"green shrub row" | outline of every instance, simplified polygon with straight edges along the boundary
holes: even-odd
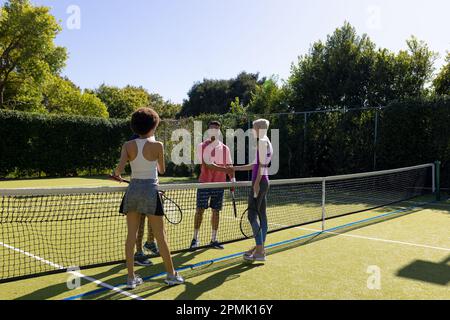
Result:
[[[13,172],[17,177],[32,176],[42,173],[48,176],[63,176],[76,175],[81,171],[92,172],[98,172],[109,169],[117,162],[121,145],[131,134],[127,121],[97,118],[58,115],[58,116],[9,111],[0,111],[0,177],[5,177]]]
[[[420,164],[442,160],[442,183],[444,187],[450,187],[450,96],[428,99],[412,99],[407,101],[395,102],[380,110],[355,110],[344,112],[336,112],[301,114],[265,115],[271,122],[271,127],[279,129],[280,141],[280,170],[276,178],[286,178],[343,174],[386,169]],[[48,176],[65,176],[83,173],[98,173],[113,168],[120,154],[120,147],[132,134],[127,120],[120,120],[66,116],[52,116],[0,110],[0,177],[13,176],[19,177],[36,175],[42,173]],[[246,130],[257,115],[206,115],[174,121],[162,121],[157,133],[158,139],[166,143],[167,176],[185,176],[197,173],[199,169],[191,165],[177,166],[170,162],[171,152],[176,142],[170,140],[175,129],[184,128],[193,132],[193,120],[202,121],[204,131],[209,120],[220,120],[223,124],[223,132],[229,128]]]

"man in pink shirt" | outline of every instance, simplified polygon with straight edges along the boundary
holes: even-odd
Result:
[[[209,136],[211,137],[197,146],[197,156],[201,164],[201,171],[199,179],[199,183],[221,183],[227,181],[227,174],[231,179],[235,177],[232,168],[233,163],[231,157],[230,149],[218,139],[221,125],[219,121],[213,121],[208,124]],[[219,216],[223,203],[224,189],[213,189],[208,188],[197,190],[197,207],[194,222],[194,236],[190,248],[195,249],[201,245],[198,240],[199,232],[205,210],[211,207],[212,211],[212,217],[211,221],[212,231],[212,236],[210,246],[217,249],[223,249],[223,245],[221,245],[217,239],[217,233],[219,225]]]

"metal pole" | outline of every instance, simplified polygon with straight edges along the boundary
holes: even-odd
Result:
[[[250,152],[251,147],[250,142],[250,137],[249,140],[249,148],[247,150],[249,151],[248,154],[248,159],[249,159],[248,163],[250,163],[251,155],[250,157]],[[250,117],[247,118],[248,126],[248,130],[252,129],[251,128],[251,122]],[[250,181],[252,177],[251,178],[251,174],[249,170],[247,173],[248,179],[246,180]]]
[[[322,183],[322,231],[325,231],[326,209],[325,210],[326,199],[326,180],[327,179],[323,178]]]
[[[373,165],[373,170],[376,171],[377,163],[377,150],[378,132],[378,121],[379,115],[378,110],[376,110],[375,117],[375,123],[374,142],[374,146]]]
[[[435,180],[435,184],[434,189],[435,187],[436,200],[439,201],[441,200],[440,187],[440,172],[441,162],[436,160],[434,168],[435,173],[434,176]]]
[[[306,152],[306,143],[307,127],[307,118],[308,114],[306,112],[304,115],[304,129],[303,146],[303,151],[305,155]]]

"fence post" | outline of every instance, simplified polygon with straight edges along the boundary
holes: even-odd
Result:
[[[307,127],[307,119],[308,113],[305,113],[304,116],[304,129],[303,146],[303,152],[306,153],[306,143]]]
[[[378,133],[378,123],[379,115],[378,110],[377,108],[375,115],[375,123],[374,142],[374,146],[373,165],[373,170],[376,171],[377,163],[377,151]]]
[[[251,123],[250,117],[248,115],[247,121],[248,129],[246,130],[250,130],[252,128]],[[248,171],[247,174],[247,180],[250,181],[251,181],[252,177],[250,171]],[[250,152],[248,152],[248,161],[249,159],[248,163],[250,163]],[[250,139],[249,141],[249,147],[250,148],[246,149],[250,151],[251,146],[250,145]]]
[[[434,175],[435,180],[434,182],[435,184],[434,189],[435,187],[436,200],[439,201],[441,200],[440,187],[440,172],[441,162],[436,160],[434,168],[435,172]]]
[[[326,180],[324,177],[322,180],[322,231],[325,231],[326,209],[325,207],[326,203]]]

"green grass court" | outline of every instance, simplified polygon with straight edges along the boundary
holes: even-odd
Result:
[[[321,223],[315,223],[267,235],[269,258],[265,265],[245,263],[238,253],[246,250],[253,244],[251,239],[225,245],[224,251],[208,249],[176,254],[173,259],[177,268],[186,268],[182,272],[187,284],[175,287],[166,287],[159,275],[163,270],[160,258],[155,258],[153,267],[137,268],[137,272],[148,280],[134,291],[122,291],[126,276],[125,266],[121,264],[92,269],[80,270],[87,278],[81,280],[81,287],[71,290],[66,287],[70,274],[65,273],[0,284],[0,299],[75,299],[86,300],[109,299],[115,300],[124,299],[206,299],[211,300],[234,299],[417,299],[450,299],[450,201],[432,202],[432,197],[422,197],[394,205],[326,221],[327,232],[320,233]],[[117,183],[97,178],[55,179],[0,182],[0,188],[25,188],[36,187],[117,185]],[[279,203],[276,207],[280,210],[315,210],[314,206],[306,204],[294,208],[288,203]],[[229,217],[223,217],[220,228],[226,228],[227,224],[236,223]],[[210,228],[209,219],[205,219],[202,229],[207,236]],[[162,179],[162,183],[183,182],[187,180]],[[336,203],[334,208],[345,210],[346,203]],[[205,261],[204,265],[192,269],[188,267]],[[112,241],[116,244],[125,241],[121,238]],[[3,246],[0,250],[9,250]]]

